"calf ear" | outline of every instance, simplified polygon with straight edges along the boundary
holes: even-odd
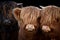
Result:
[[[13,14],[16,20],[20,20],[20,18],[21,8],[14,8],[13,10]]]

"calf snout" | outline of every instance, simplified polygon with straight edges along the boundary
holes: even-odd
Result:
[[[42,29],[44,32],[50,32],[51,30],[52,29],[48,26],[44,25],[43,24]]]
[[[3,24],[7,25],[12,23],[11,22],[9,19],[5,19],[3,22]]]
[[[33,31],[35,29],[34,25],[30,24],[28,24],[27,26],[26,24],[26,29],[29,31]]]

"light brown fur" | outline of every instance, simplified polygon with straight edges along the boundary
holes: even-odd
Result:
[[[35,36],[38,34],[36,34],[38,30],[37,30],[39,27],[38,20],[40,19],[38,19],[40,16],[40,9],[37,7],[31,6],[27,6],[29,7],[18,8],[13,10],[13,13],[15,14],[13,14],[16,19],[18,22],[20,28],[19,31],[19,40],[37,40],[35,39],[39,37]],[[33,24],[35,26],[35,30],[31,32],[27,31],[25,28],[25,26],[28,24]]]

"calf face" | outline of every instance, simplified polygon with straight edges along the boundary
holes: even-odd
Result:
[[[2,24],[5,25],[9,25],[9,26],[13,24],[14,24],[15,20],[16,21],[13,15],[12,14],[12,10],[16,5],[16,3],[14,2],[2,2],[2,6],[1,10],[2,16]],[[13,4],[13,5],[12,6],[12,4]]]
[[[47,6],[44,8],[42,10],[41,15],[42,13],[41,17],[42,17],[40,21],[42,29],[42,32],[43,30],[46,34],[47,32],[47,34],[51,39],[52,40],[60,40],[60,31],[59,33],[60,29],[60,8],[56,6],[50,5],[52,6]]]
[[[18,22],[19,28],[20,26],[19,35],[19,40],[38,40],[36,38],[38,37],[36,36],[35,36],[38,30],[39,26],[38,21],[40,18],[40,9],[37,7],[31,6],[27,6],[29,7],[17,8],[13,9],[13,14],[15,18]]]

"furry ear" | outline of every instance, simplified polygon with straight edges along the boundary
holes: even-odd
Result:
[[[16,20],[20,20],[20,18],[21,8],[14,8],[13,10],[13,14]]]

